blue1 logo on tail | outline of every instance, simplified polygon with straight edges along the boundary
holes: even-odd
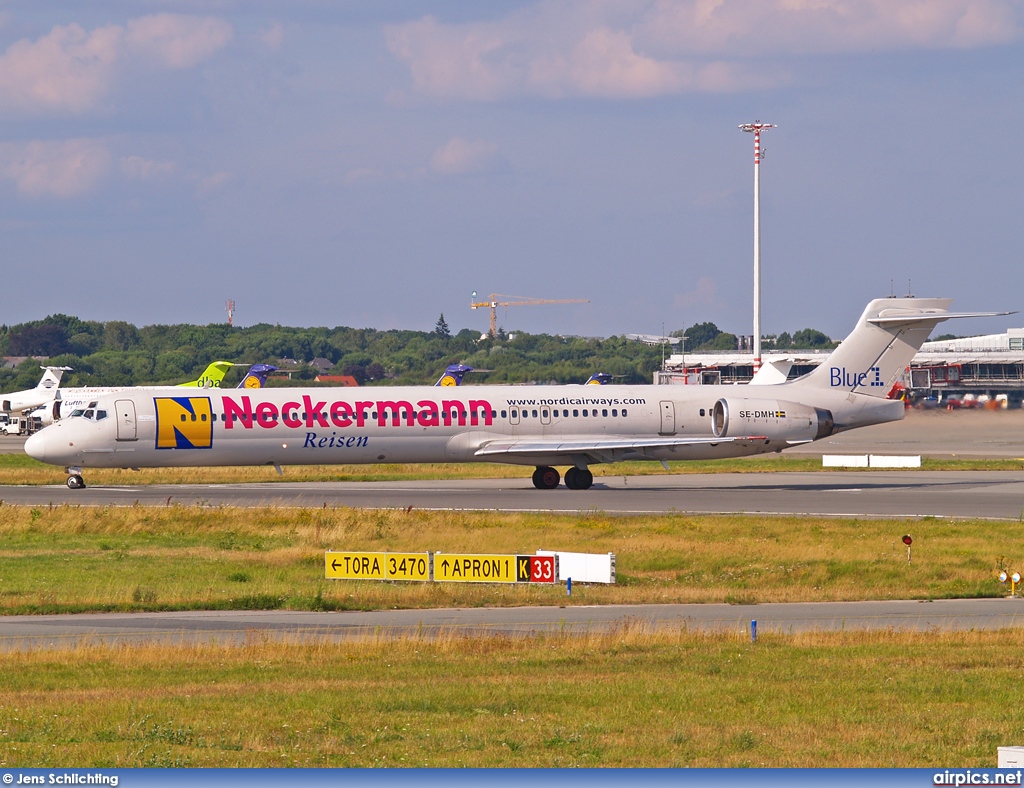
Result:
[[[881,380],[879,367],[875,366],[864,372],[850,372],[844,367],[830,367],[830,386],[848,388],[852,389],[863,386],[878,387],[884,387],[885,383]]]

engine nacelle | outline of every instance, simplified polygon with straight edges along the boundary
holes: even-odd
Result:
[[[831,435],[835,430],[831,411],[791,402],[774,400],[731,397],[719,399],[712,411],[712,429],[715,437],[763,436],[771,440],[803,442],[815,440]]]

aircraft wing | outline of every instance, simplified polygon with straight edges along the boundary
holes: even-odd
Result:
[[[511,441],[497,440],[487,442],[474,452],[475,456],[482,457],[508,456],[563,455],[567,460],[574,455],[596,456],[605,461],[616,461],[620,459],[639,456],[649,450],[731,443],[742,445],[764,444],[768,439],[763,436],[754,436],[723,438],[690,438],[665,436],[656,438],[592,438],[572,440],[533,440]]]

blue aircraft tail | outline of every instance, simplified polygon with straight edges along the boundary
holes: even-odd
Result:
[[[254,364],[250,368],[243,380],[239,383],[238,388],[261,388],[265,386],[267,378],[270,373],[278,370],[278,366],[263,364]]]

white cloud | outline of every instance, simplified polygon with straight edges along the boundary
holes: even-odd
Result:
[[[694,289],[681,294],[676,294],[673,299],[673,305],[677,308],[690,309],[717,306],[721,305],[718,297],[716,284],[713,279],[707,276],[699,277]]]
[[[284,29],[280,23],[275,23],[272,27],[267,30],[259,32],[259,38],[267,48],[274,52],[279,51],[283,43],[284,35]]]
[[[433,153],[430,163],[430,168],[432,172],[446,175],[461,174],[483,170],[493,162],[498,149],[496,144],[483,141],[470,141],[460,137],[454,137]]]
[[[634,29],[638,40],[667,54],[752,57],[756,56],[801,53],[828,54],[900,49],[974,47],[1008,43],[1020,34],[1011,0],[693,0],[681,2],[658,1],[636,23]]]
[[[408,65],[416,92],[439,98],[493,100],[518,95],[563,96],[644,97],[692,91],[729,91],[771,87],[790,81],[787,71],[778,63],[751,63],[751,59],[810,54],[848,53],[919,48],[963,48],[1005,44],[1020,37],[1014,0],[631,0],[582,0],[573,4],[546,0],[495,21],[446,25],[431,17],[385,28],[390,53]]]
[[[202,198],[208,197],[224,188],[227,184],[233,180],[231,173],[225,171],[221,171],[208,176],[204,177],[199,180],[196,191],[198,196]]]
[[[121,173],[130,179],[148,180],[173,173],[175,169],[175,162],[149,160],[136,155],[121,158],[119,163]]]
[[[191,68],[210,57],[229,43],[233,36],[233,28],[227,21],[211,17],[203,18],[172,14],[156,14],[129,21],[127,27],[127,39],[130,46],[138,52],[153,56],[169,68],[180,69]]]
[[[23,39],[12,44],[0,57],[0,109],[78,113],[94,108],[108,92],[117,76],[130,68],[134,59],[141,58],[154,59],[163,66],[178,69],[192,67],[222,48],[231,40],[232,27],[223,20],[166,14],[160,14],[129,21],[127,28],[111,24],[88,31],[78,25],[56,26],[44,36],[34,41]]]
[[[110,169],[111,154],[103,143],[88,139],[75,139],[63,141],[35,141],[25,144],[7,143],[0,145],[0,174],[14,181],[20,193],[33,197],[53,196],[66,198],[92,191]]]

